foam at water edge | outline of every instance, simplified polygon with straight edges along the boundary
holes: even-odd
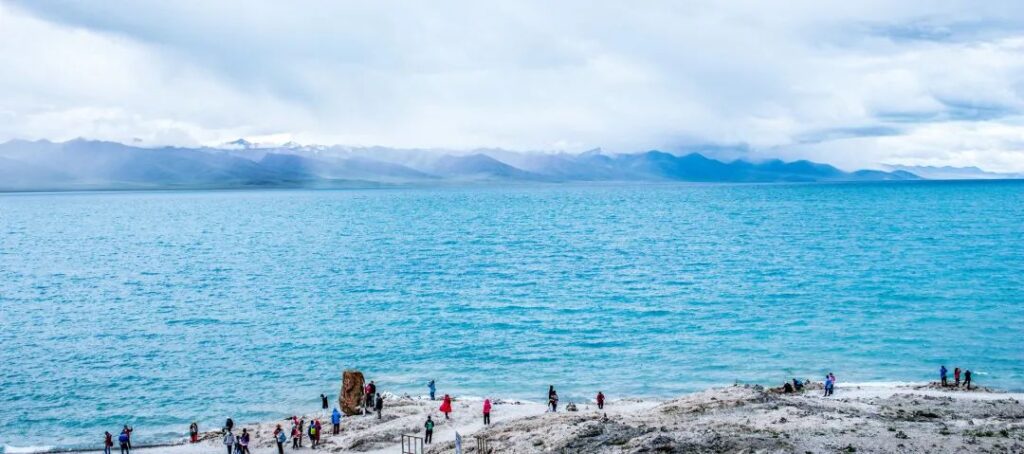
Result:
[[[45,452],[51,451],[55,448],[52,446],[37,446],[17,447],[8,445],[4,445],[2,451],[0,451],[4,454],[27,454]]]

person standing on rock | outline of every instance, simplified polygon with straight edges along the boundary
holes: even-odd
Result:
[[[557,393],[552,384],[549,388],[548,397],[548,405],[551,412],[557,412],[557,406],[558,398]]]
[[[277,424],[275,431],[273,433],[274,439],[277,445],[278,449],[278,454],[284,454],[284,449],[283,447],[287,440],[287,436],[284,431],[280,424]]]
[[[483,421],[484,425],[490,425],[490,415],[492,407],[491,402],[489,398],[486,398],[483,403]]]
[[[830,396],[834,394],[834,389],[837,382],[837,380],[834,374],[830,372],[828,376],[831,382],[831,386],[829,388],[828,395]]]
[[[431,379],[428,384],[429,394],[430,400],[433,401],[435,400],[435,396],[436,390],[435,380]]]
[[[439,409],[445,416],[445,420],[449,419],[449,415],[452,411],[451,399],[449,395],[445,394],[443,398],[443,401]]]
[[[129,450],[131,449],[131,442],[130,438],[132,433],[134,429],[133,428],[126,424],[123,427],[122,434],[125,435],[126,443]]]
[[[940,368],[940,378],[941,386],[945,387],[948,385],[947,376],[948,370],[943,364]]]
[[[305,429],[305,421],[303,416],[302,418],[300,418],[298,427],[299,431],[298,444],[301,449],[302,446],[302,439]]]
[[[233,420],[230,417],[226,419],[225,428],[223,429],[227,432],[228,432],[232,431],[234,424]]]
[[[308,430],[308,436],[310,440],[310,445],[311,449],[316,449],[317,445],[317,435],[315,423],[311,420]]]
[[[972,373],[970,370],[966,370],[964,374],[964,383],[966,387],[967,390],[971,390]]]
[[[111,454],[111,449],[113,445],[112,435],[109,431],[105,431],[104,446],[104,454]]]
[[[363,388],[364,395],[362,396],[362,400],[361,405],[363,409],[363,415],[367,415],[370,407],[371,407],[370,402],[371,397],[370,390],[370,384],[366,383]]]
[[[192,422],[190,425],[189,429],[190,437],[190,443],[194,443],[198,442],[198,426],[196,422]]]
[[[833,386],[832,382],[831,377],[830,375],[826,375],[826,376],[824,384],[824,397],[828,397],[831,393],[832,386]]]
[[[239,439],[239,444],[241,448],[242,454],[250,454],[249,448],[248,448],[250,440],[250,435],[244,427],[242,433]]]
[[[119,435],[119,442],[120,450],[121,454],[130,454],[130,440],[128,434],[125,432],[121,432]]]
[[[959,367],[955,367],[954,372],[954,386],[958,388],[960,385],[961,371]]]
[[[292,438],[292,443],[293,449],[299,449],[301,445],[301,435],[302,433],[298,425],[293,425],[291,434]]]
[[[376,385],[372,379],[366,386],[365,393],[366,391],[365,403],[365,407],[367,410],[371,410],[374,408],[376,391]],[[366,414],[370,414],[367,411]]]
[[[337,408],[335,408],[332,413],[331,417],[332,425],[332,429],[333,435],[339,434],[340,428],[341,414]]]
[[[232,454],[234,449],[234,445],[236,444],[236,438],[232,432],[229,429],[225,434],[223,439],[223,443],[225,446],[228,454]]]
[[[605,400],[605,397],[601,391],[599,391],[596,398],[598,409],[603,409]]]
[[[429,415],[424,425],[425,431],[425,435],[424,439],[426,444],[430,444],[432,441],[432,436],[435,423]]]
[[[319,419],[318,418],[315,422],[316,430],[316,440],[318,447],[321,443],[321,437],[323,432],[321,423]]]
[[[374,408],[377,414],[379,420],[382,419],[382,411],[384,403],[383,397],[377,392],[375,399]]]
[[[327,412],[328,412],[329,406],[328,398],[323,394],[321,394],[322,412],[322,416],[326,416]]]

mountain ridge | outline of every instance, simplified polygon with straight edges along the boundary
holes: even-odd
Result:
[[[830,165],[803,160],[790,162],[774,159],[761,162],[716,160],[695,152],[680,156],[655,149],[637,153],[607,154],[598,149],[579,154],[561,153],[526,153],[495,149],[481,149],[468,153],[457,153],[434,150],[376,147],[308,146],[291,143],[280,146],[264,146],[239,139],[220,147],[170,147],[146,148],[114,142],[74,139],[64,142],[13,140],[0,144],[0,190],[116,189],[133,188],[348,186],[358,183],[373,185],[486,182],[648,181],[653,182],[789,182],[915,180],[921,177],[901,169],[892,171],[864,170],[846,172]]]

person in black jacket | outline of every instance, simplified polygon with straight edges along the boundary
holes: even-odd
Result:
[[[382,412],[384,401],[383,397],[377,392],[375,400],[374,408],[377,413],[378,419],[382,419]]]

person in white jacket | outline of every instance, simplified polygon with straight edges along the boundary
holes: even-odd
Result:
[[[227,431],[224,437],[223,442],[227,449],[227,454],[232,454],[233,449],[236,442],[235,435],[231,431]]]

